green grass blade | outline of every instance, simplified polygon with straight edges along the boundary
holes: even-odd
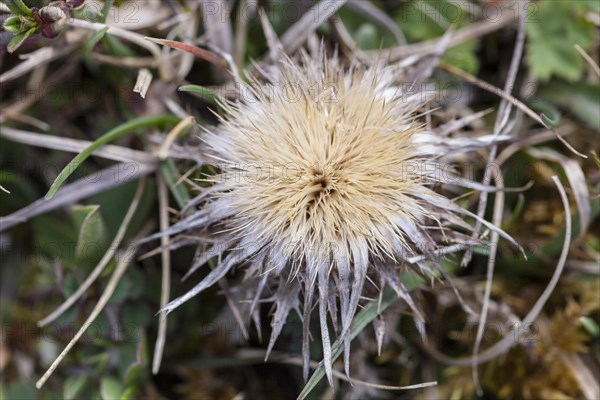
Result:
[[[178,91],[185,92],[194,93],[200,95],[204,98],[216,104],[222,103],[220,96],[215,92],[205,87],[197,85],[184,85],[180,87],[179,86]]]
[[[104,36],[106,32],[106,31],[111,27],[107,26],[92,34],[85,42],[84,47],[84,57],[87,59],[91,59],[91,54],[94,47]]]
[[[45,197],[48,199],[52,198],[65,180],[73,173],[76,168],[96,150],[105,144],[117,139],[128,133],[133,131],[166,124],[175,124],[180,120],[177,117],[163,114],[138,118],[127,122],[113,129],[100,137],[70,161],[68,165],[62,170],[54,181]]]

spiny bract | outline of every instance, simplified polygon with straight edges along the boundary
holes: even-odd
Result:
[[[167,305],[166,310],[170,311],[222,278],[237,264],[245,267],[245,281],[251,301],[245,309],[249,316],[258,317],[257,303],[262,300],[275,302],[269,353],[293,308],[302,317],[304,372],[307,377],[309,356],[309,323],[312,306],[318,302],[321,335],[328,380],[332,381],[331,341],[328,329],[328,316],[336,327],[340,318],[339,338],[344,342],[345,370],[349,375],[350,327],[368,277],[380,288],[387,284],[408,303],[419,321],[424,319],[397,275],[402,268],[413,267],[422,274],[433,274],[432,266],[446,276],[436,257],[445,249],[468,244],[466,237],[449,228],[450,224],[470,230],[463,217],[473,215],[431,189],[433,183],[453,183],[478,189],[482,188],[453,174],[439,159],[454,151],[464,151],[488,145],[499,137],[440,139],[416,122],[414,114],[424,101],[419,94],[409,95],[397,85],[398,68],[379,64],[366,68],[354,65],[344,69],[337,58],[305,56],[298,62],[287,59],[266,72],[266,83],[255,79],[251,85],[241,87],[242,101],[224,103],[220,127],[202,134],[203,152],[221,172],[208,178],[213,185],[203,189],[193,203],[200,205],[197,212],[174,226],[166,234],[195,231],[208,236],[213,245],[209,251],[200,252],[190,272],[205,264],[208,259],[218,256],[219,263],[195,288]],[[496,230],[510,240],[502,231],[483,221],[488,228]]]

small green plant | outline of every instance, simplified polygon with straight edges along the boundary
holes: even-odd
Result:
[[[10,41],[7,46],[7,50],[11,53],[18,49],[26,40],[34,34],[39,32],[43,37],[50,38],[55,38],[61,33],[72,10],[79,8],[83,5],[84,0],[55,1],[39,9],[35,7],[30,8],[21,0],[5,0],[4,2],[7,6],[13,15],[7,18],[3,26],[6,31],[15,35]]]

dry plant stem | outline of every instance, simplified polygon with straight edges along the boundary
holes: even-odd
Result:
[[[574,45],[576,49],[589,65],[594,72],[599,78],[600,76],[600,67],[594,60],[580,45],[576,44]]]
[[[587,158],[587,156],[579,152],[575,149],[562,137],[553,129],[544,122],[541,117],[519,100],[512,96],[505,93],[500,89],[486,82],[481,80],[470,74],[448,64],[440,63],[439,67],[453,74],[462,78],[469,82],[474,84],[509,101],[537,122],[553,132],[554,132],[556,138],[568,148],[573,153],[583,158]]]
[[[576,127],[571,124],[564,124],[557,128],[556,132],[550,131],[545,131],[515,142],[506,147],[498,156],[496,160],[496,165],[499,167],[503,165],[509,158],[517,152],[525,148],[546,142],[555,139],[556,133],[562,136],[567,136],[571,134],[575,131]]]
[[[178,123],[169,133],[166,137],[158,152],[158,156],[160,160],[165,160],[168,156],[169,149],[176,139],[183,131],[187,127],[193,124],[195,120],[193,116],[189,116]]]
[[[0,124],[7,120],[12,120],[23,123],[44,131],[49,131],[50,125],[40,120],[30,116],[23,114],[16,113],[10,110],[4,112],[0,117]]]
[[[163,309],[168,302],[170,294],[170,262],[169,235],[161,236],[161,252],[162,270],[160,308]],[[153,375],[158,373],[160,366],[166,338],[167,322],[167,315],[165,311],[161,311],[159,317],[159,325],[157,338],[153,358],[152,371]],[[157,175],[158,187],[159,215],[159,222],[161,231],[168,230],[169,226],[168,215],[168,193],[167,186],[161,174]]]
[[[503,92],[510,96],[515,82],[522,56],[525,39],[525,13],[522,13],[519,23],[518,33],[508,73]],[[510,104],[506,98],[502,98],[499,108],[494,127],[494,136],[498,136],[503,131],[510,114],[511,108]],[[498,147],[494,142],[490,150],[482,184],[489,185],[493,176],[486,171],[492,171],[497,153]],[[488,193],[482,192],[480,195],[477,214],[481,218],[483,218],[487,204]],[[461,263],[464,266],[468,264],[472,256],[472,250],[468,249],[466,252]],[[481,222],[476,221],[472,236],[474,239],[477,235],[481,227]],[[524,7],[527,7],[527,1]]]
[[[499,234],[495,231],[492,231],[490,241],[490,248],[487,267],[486,280],[482,310],[480,314],[480,319],[477,331],[476,338],[473,349],[472,376],[477,391],[480,397],[483,393],[480,383],[477,365],[477,359],[483,337],[484,330],[486,326],[489,309],[492,285],[499,238]],[[496,226],[501,226],[505,201],[505,193],[501,190],[496,193],[494,206],[492,223]],[[496,178],[496,186],[500,189],[504,189],[504,180],[500,173]]]
[[[186,15],[186,18],[179,23],[177,28],[180,32],[180,36],[185,40],[194,41],[196,37],[200,20],[197,10],[201,4],[195,1],[192,1],[188,3],[189,5],[189,11]],[[181,58],[179,59],[176,73],[176,77],[177,81],[183,81],[192,69],[195,61],[193,54],[185,53],[183,54],[179,54]],[[167,36],[170,38],[171,31]],[[184,13],[183,9],[180,13]],[[171,54],[175,52],[168,52]],[[167,51],[169,50],[165,49],[163,50]]]
[[[171,113],[182,119],[184,119],[190,117],[190,114],[184,109],[179,105],[179,103],[171,98],[164,98],[163,101],[164,104]]]
[[[92,58],[96,61],[110,65],[114,65],[122,67],[137,68],[156,68],[158,64],[155,58],[151,57],[117,57],[95,52],[92,52]]]
[[[224,13],[211,13],[203,12],[202,17],[203,25],[206,31],[210,32],[206,39],[208,43],[207,44],[219,49],[225,53],[232,54],[234,49],[231,13],[229,10]],[[229,74],[219,66],[212,65],[211,68],[214,79],[221,82],[229,80]],[[228,9],[226,0],[214,0],[210,2],[215,4],[218,10],[223,10]]]
[[[32,72],[28,79],[25,88],[16,98],[9,100],[9,104],[4,105],[0,105],[2,112],[0,115],[0,124],[6,119],[11,119],[28,124],[44,131],[49,130],[50,125],[45,122],[23,113],[39,96],[42,87],[45,87],[47,82],[47,64],[42,63],[36,68]],[[52,74],[54,75],[61,75],[60,74]]]
[[[348,377],[346,374],[337,370],[333,369],[333,375],[337,378],[350,383],[353,385],[365,386],[377,389],[390,391],[405,390],[425,388],[437,385],[437,381],[427,382],[406,386],[396,386],[376,384]],[[270,354],[267,362],[274,363],[282,363],[295,366],[302,366],[302,361],[300,357],[290,355],[274,351],[273,350]],[[257,358],[264,357],[265,351],[251,351],[253,357],[255,352]],[[316,369],[320,367],[320,363],[315,361],[311,361],[309,366],[313,369]],[[246,356],[251,352],[244,352]]]
[[[572,230],[572,226],[570,208],[570,204],[564,187],[557,176],[551,176],[560,194],[564,209],[566,226],[564,243],[561,252],[555,271],[549,283],[532,308],[517,328],[507,335],[493,346],[477,355],[477,364],[481,364],[499,356],[505,353],[518,343],[523,334],[527,331],[529,326],[535,321],[557,284],[564,269],[571,242]],[[447,356],[443,354],[428,343],[422,343],[433,357],[443,362],[451,365],[466,366],[471,366],[473,361],[473,357],[464,357],[456,358]]]
[[[4,137],[12,141],[33,146],[59,150],[76,153],[79,153],[91,145],[91,141],[82,140],[45,134],[41,134],[7,127],[3,127],[0,133],[0,137]],[[122,146],[107,144],[96,150],[92,154],[96,156],[111,160],[122,162],[129,162],[142,163],[152,165],[157,162],[157,158],[142,151],[127,148]]]
[[[49,74],[42,74],[48,70],[48,63],[43,60],[35,60],[38,62],[33,64],[31,76],[28,80],[26,90],[19,93],[16,98],[9,100],[5,103],[0,105],[0,123],[4,122],[4,114],[17,113],[24,113],[31,105],[40,100],[40,95],[44,92],[50,89],[51,86],[64,81],[76,69],[77,63],[69,63],[63,68]],[[30,59],[43,50],[47,50],[52,52],[52,48],[44,47],[36,51],[20,58],[28,60],[18,65],[14,69],[18,68],[24,64],[29,63]]]
[[[167,46],[176,49],[192,54],[197,57],[218,66],[223,67],[225,66],[223,60],[216,55],[212,52],[205,49],[199,48],[193,45],[176,41],[157,38],[147,37],[143,37],[148,43],[152,42],[163,46]]]
[[[559,356],[561,360],[572,373],[586,399],[596,399],[600,398],[600,387],[598,381],[597,372],[595,375],[582,359],[581,355],[573,353],[568,353],[560,350]]]
[[[488,259],[485,290],[482,309],[473,350],[472,375],[473,381],[479,395],[483,394],[479,378],[477,364],[477,355],[479,351],[488,315],[493,277],[499,238],[498,232],[494,231],[491,236],[490,245],[490,253]],[[525,39],[525,13],[522,13],[519,22],[518,33],[503,93],[511,94],[521,61]],[[494,136],[498,136],[504,129],[511,113],[511,105],[504,97],[500,104],[494,127]],[[493,225],[501,226],[505,196],[501,190],[496,194],[496,200],[494,206]],[[490,151],[482,184],[489,185],[492,177],[487,171],[492,171],[499,146],[494,142]],[[477,213],[480,218],[484,217],[488,196],[488,192],[481,192]],[[497,188],[503,189],[504,186],[502,175],[500,171],[495,179]],[[463,259],[463,266],[468,263],[472,255],[472,250],[468,248]],[[482,223],[478,220],[475,224],[472,236],[477,236]],[[526,0],[525,7],[530,3]]]
[[[234,60],[240,70],[244,65],[244,56],[246,53],[248,34],[248,24],[250,17],[255,16],[258,6],[257,0],[241,0],[239,7],[239,15],[237,16],[236,27]],[[245,15],[241,12],[245,9]]]
[[[152,81],[153,77],[150,71],[145,68],[141,68],[138,72],[137,79],[132,92],[139,93],[142,98],[145,98],[147,92],[150,85]]]
[[[475,39],[503,28],[507,26],[513,21],[514,17],[513,13],[502,13],[502,18],[497,22],[491,23],[487,21],[476,22],[466,27],[456,31],[451,38],[448,47],[454,46],[470,40]],[[384,51],[388,60],[391,62],[400,60],[410,55],[420,54],[435,53],[438,46],[438,42],[443,38],[439,38],[402,46],[398,46]],[[381,59],[381,51],[366,51],[366,53],[373,59]]]
[[[121,185],[130,181],[149,174],[155,171],[156,166],[152,164],[138,163],[121,163],[91,174],[72,183],[61,187],[53,198],[49,200],[44,197],[17,211],[7,216],[0,218],[0,232],[1,232],[26,221],[34,217],[66,205],[72,204],[80,200]]]
[[[370,19],[374,22],[384,27],[391,32],[399,45],[403,46],[407,45],[407,39],[397,23],[385,12],[375,6],[370,2],[359,0],[348,0],[348,7]]]
[[[281,36],[281,42],[287,54],[291,54],[301,46],[305,42],[309,35],[313,32],[325,21],[336,13],[347,0],[322,0],[309,10],[293,25]]]
[[[139,182],[135,194],[123,220],[111,245],[95,268],[86,279],[69,298],[68,298],[54,311],[46,317],[38,322],[38,327],[43,327],[52,322],[61,315],[73,304],[78,300],[81,296],[94,282],[112,259],[117,250],[120,246],[130,222],[139,205],[145,186],[146,179],[144,176]]]
[[[123,274],[129,265],[129,258],[126,254],[120,253],[117,257],[119,261],[108,283],[106,288],[98,302],[85,322],[65,348],[55,360],[44,374],[36,383],[36,387],[40,389],[74,345],[98,316],[108,302],[115,290]]]
[[[242,336],[247,341],[249,337],[245,323],[239,308],[232,296],[231,291],[225,279],[222,279],[217,282],[221,288],[222,292],[226,299],[228,305],[241,332]]]
[[[44,47],[26,55],[22,55],[19,57],[27,59],[25,61],[19,64],[10,70],[0,75],[0,84],[17,78],[25,74],[31,70],[40,66],[41,65],[46,64],[69,53],[77,47],[77,45],[68,45],[60,48],[48,47]]]
[[[67,23],[70,26],[78,28],[96,31],[99,31],[108,27],[109,28],[106,32],[136,44],[148,50],[154,57],[157,63],[160,76],[162,80],[169,80],[171,76],[170,69],[162,55],[159,47],[148,41],[140,34],[116,27],[109,27],[108,25],[100,23],[94,23],[78,19],[69,19]]]
[[[364,53],[358,46],[351,34],[346,28],[341,20],[342,19],[332,19],[330,22],[334,30],[337,35],[337,39],[347,48],[348,58],[355,57],[366,64],[372,63],[371,57]]]

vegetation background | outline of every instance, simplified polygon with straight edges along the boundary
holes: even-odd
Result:
[[[535,182],[526,192],[506,194],[502,227],[528,249],[528,261],[501,246],[492,287],[491,311],[482,346],[487,347],[501,339],[532,308],[554,272],[564,239],[566,218],[572,218],[574,226],[565,272],[536,322],[509,352],[479,367],[483,395],[476,392],[470,367],[439,361],[432,346],[451,356],[471,355],[476,329],[444,285],[421,284],[414,290],[428,313],[429,346],[423,344],[400,304],[393,304],[384,314],[387,338],[379,355],[375,331],[369,324],[353,343],[353,371],[364,381],[394,386],[436,381],[438,385],[404,392],[337,381],[335,392],[323,381],[310,390],[309,398],[547,398],[597,398],[600,366],[600,243],[598,216],[600,209],[600,94],[598,62],[600,38],[600,1],[428,0],[346,1],[331,19],[316,13],[307,22],[300,17],[318,8],[312,0],[158,1],[80,1],[4,0],[1,7],[0,62],[0,251],[1,284],[0,399],[98,398],[273,399],[295,398],[305,387],[295,355],[299,354],[298,321],[290,320],[269,362],[263,361],[269,329],[266,305],[261,329],[242,333],[228,304],[227,286],[215,287],[169,315],[162,365],[157,375],[151,373],[154,345],[158,336],[164,260],[151,243],[134,252],[127,242],[159,230],[161,212],[175,222],[191,192],[188,183],[205,171],[195,169],[195,128],[188,128],[172,146],[166,160],[157,161],[158,150],[177,119],[192,114],[200,126],[216,125],[214,97],[234,93],[223,67],[214,64],[215,46],[229,53],[238,67],[249,67],[268,52],[267,38],[257,10],[261,7],[274,32],[292,55],[296,48],[285,32],[306,23],[298,36],[339,48],[342,57],[372,55],[380,49],[395,48],[403,59],[418,55],[452,28],[459,39],[446,50],[427,90],[438,91],[431,122],[437,125],[485,111],[468,126],[475,133],[492,131],[500,99],[472,81],[472,76],[503,88],[517,38],[519,18],[525,18],[525,54],[512,92],[585,157],[578,156],[539,123],[523,115],[514,116],[513,142],[500,148],[505,185],[516,187]],[[124,256],[133,259],[103,310],[40,391],[34,385],[83,324],[109,286],[111,275]],[[485,249],[476,249],[472,263],[462,269],[460,254],[444,260],[465,297],[481,305],[487,262]],[[60,317],[41,329],[36,324],[75,292],[113,244],[121,229],[125,231],[119,252],[81,298]],[[170,298],[186,292],[196,280],[180,281],[195,254],[193,246],[170,252]],[[566,185],[572,208],[567,216],[550,177],[556,173]],[[52,202],[43,198],[68,164],[70,175]],[[68,163],[92,141],[105,152],[73,164]],[[189,43],[181,49],[155,45],[145,36]],[[476,178],[482,178],[487,152],[470,161]],[[477,197],[472,194],[458,198],[468,208],[475,209]],[[322,11],[344,2],[321,0]],[[148,175],[143,191],[135,195],[139,180]],[[135,196],[132,219],[122,223]],[[486,217],[490,221],[495,197],[491,195]],[[168,209],[159,198],[168,191]],[[317,345],[311,359],[321,360]]]

